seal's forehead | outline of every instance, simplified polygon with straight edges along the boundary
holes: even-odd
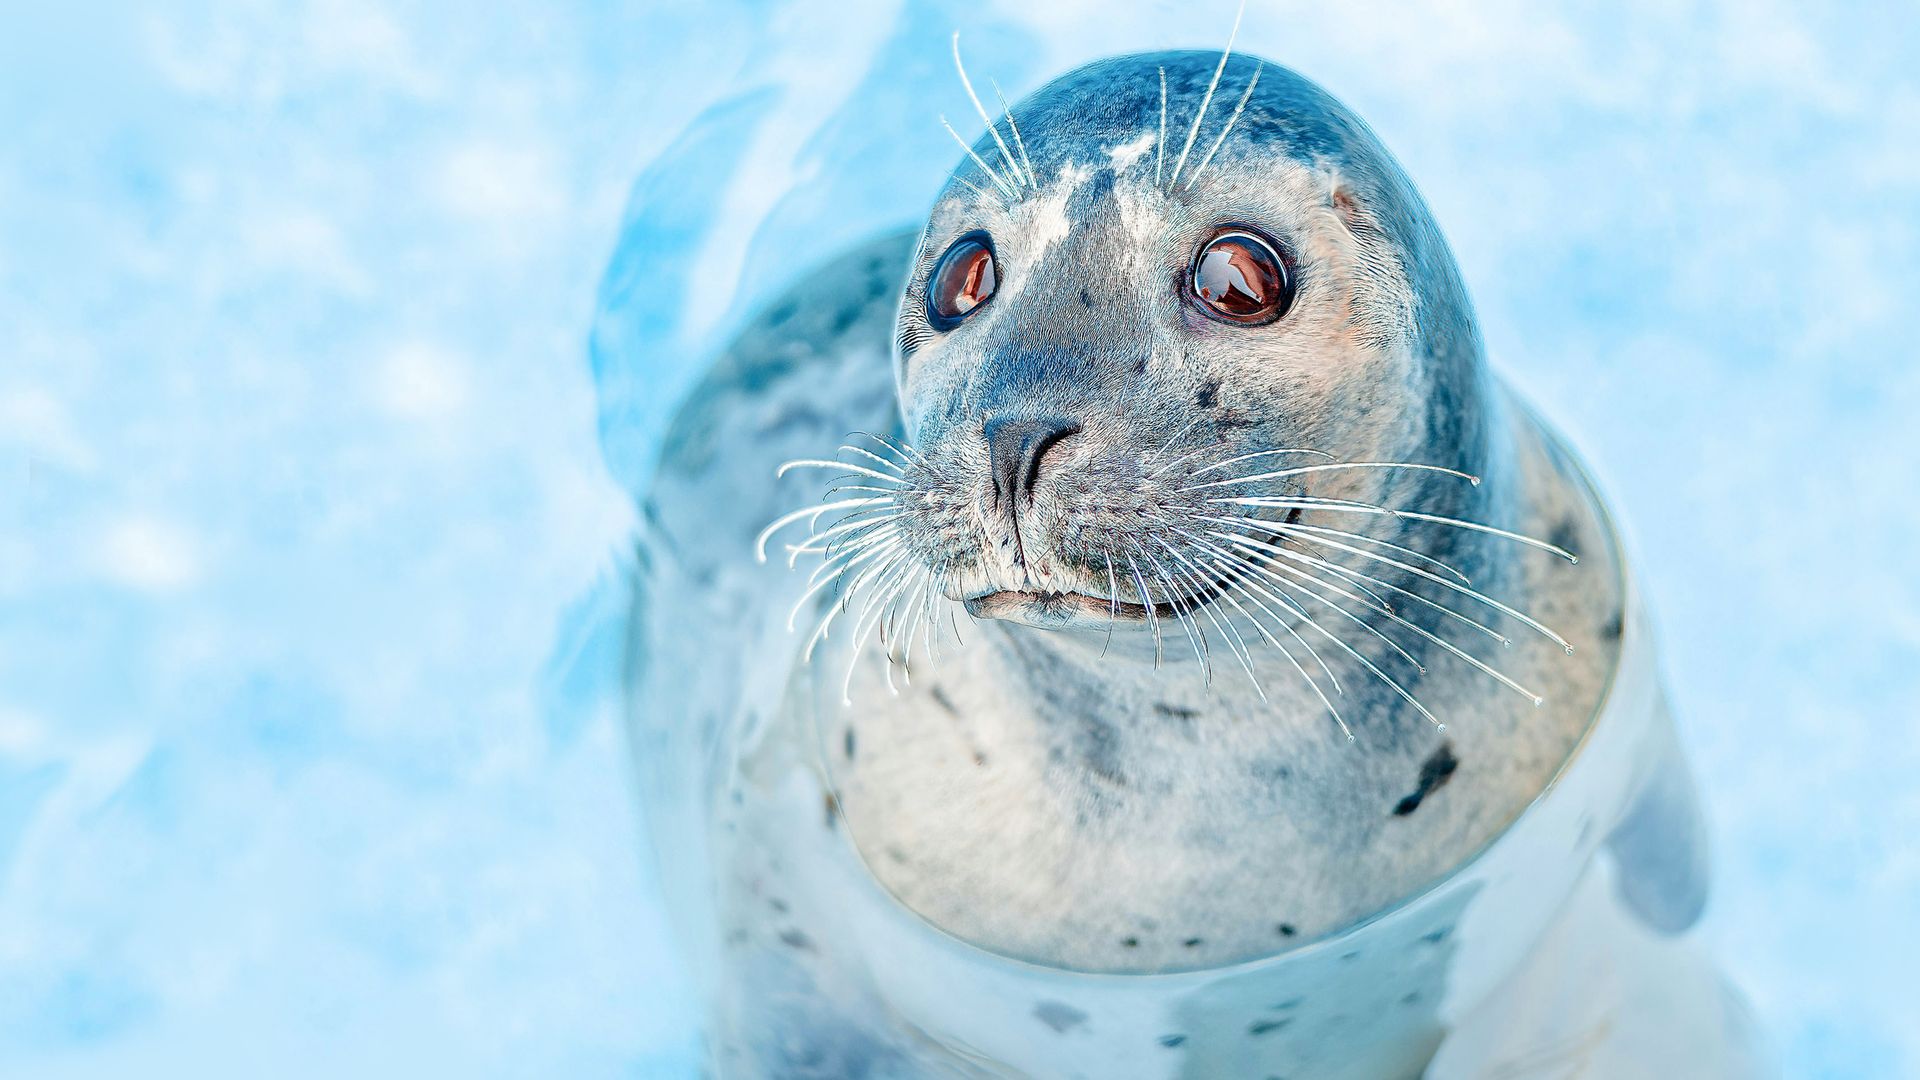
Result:
[[[1161,136],[1163,111],[1162,74],[1164,70],[1164,148],[1168,168],[1186,144],[1206,101],[1191,154],[1196,158],[1207,151],[1245,95],[1246,104],[1221,151],[1258,147],[1266,155],[1282,154],[1303,163],[1361,164],[1356,159],[1373,157],[1377,144],[1357,117],[1314,83],[1280,65],[1243,55],[1230,56],[1208,102],[1207,90],[1221,64],[1218,52],[1185,51],[1137,54],[1098,61],[1061,75],[1012,107],[1036,171],[1044,175],[1089,161],[1091,149],[1137,144],[1147,148]]]

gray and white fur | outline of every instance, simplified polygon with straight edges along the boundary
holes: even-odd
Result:
[[[714,1067],[726,1075],[917,1075],[912,1040],[874,1034],[877,1003],[835,993],[830,890],[766,830],[795,768],[817,781],[818,830],[845,833],[872,877],[908,909],[961,942],[1047,968],[1131,974],[1209,968],[1268,956],[1332,934],[1445,876],[1515,821],[1566,759],[1596,711],[1622,634],[1621,559],[1576,467],[1488,368],[1466,288],[1432,214],[1365,123],[1306,79],[1248,56],[1180,52],[1117,57],[1066,74],[1006,111],[960,160],[918,237],[886,238],[828,264],[757,317],[676,419],[646,511],[648,577],[634,618],[638,752],[658,792],[691,786],[686,812],[654,820],[656,843],[700,932],[717,1010]],[[1691,790],[1676,758],[1614,846],[1622,890],[1650,926],[1684,929],[1704,902],[1704,860]],[[1266,326],[1230,326],[1199,313],[1186,293],[1194,252],[1223,225],[1253,226],[1285,247],[1298,289],[1287,314]],[[927,318],[928,275],[955,238],[990,236],[999,282],[992,299],[955,328],[937,329]],[[762,525],[822,501],[854,503],[772,533],[769,566],[750,569]],[[837,471],[800,467],[769,479],[790,458],[844,461]],[[822,584],[781,630],[823,556]]]

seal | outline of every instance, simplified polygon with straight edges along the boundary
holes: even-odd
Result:
[[[885,238],[819,269],[756,318],[676,417],[649,500],[634,629],[633,720],[656,844],[707,983],[713,1068],[723,1075],[1418,1075],[1450,1039],[1524,1057],[1545,1047],[1670,1071],[1676,1040],[1705,1048],[1688,1075],[1741,1075],[1739,1011],[1705,975],[1705,1004],[1649,1025],[1605,1013],[1592,1031],[1462,1035],[1496,986],[1559,987],[1568,976],[1539,940],[1584,940],[1567,911],[1619,911],[1611,924],[1660,939],[1690,927],[1705,901],[1705,855],[1695,798],[1651,674],[1593,782],[1564,780],[1598,730],[1635,616],[1616,535],[1575,457],[1489,369],[1465,286],[1438,226],[1405,173],[1361,120],[1302,76],[1230,50],[1111,58],[1064,75],[1001,115],[965,151],[917,237]],[[1091,1040],[1114,1051],[1096,1068],[1034,1048],[1042,1038]],[[1645,969],[1672,986],[1711,967],[1677,946]],[[1544,836],[1543,791],[1565,787],[1565,835]],[[1347,948],[1377,923],[1406,934],[1405,950]]]

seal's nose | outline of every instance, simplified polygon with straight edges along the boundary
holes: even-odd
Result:
[[[990,419],[983,427],[989,450],[995,505],[1013,512],[1031,503],[1045,454],[1062,441],[1082,430],[1080,423],[1060,417],[1021,417]]]

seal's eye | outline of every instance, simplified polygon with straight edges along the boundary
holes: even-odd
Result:
[[[1224,229],[1199,250],[1190,274],[1194,299],[1204,312],[1225,321],[1248,326],[1272,322],[1286,312],[1294,296],[1294,285],[1287,266],[1270,242],[1246,229]]]
[[[943,256],[932,273],[928,290],[929,321],[939,330],[951,329],[991,298],[997,286],[997,269],[987,234],[975,231],[956,240]]]

